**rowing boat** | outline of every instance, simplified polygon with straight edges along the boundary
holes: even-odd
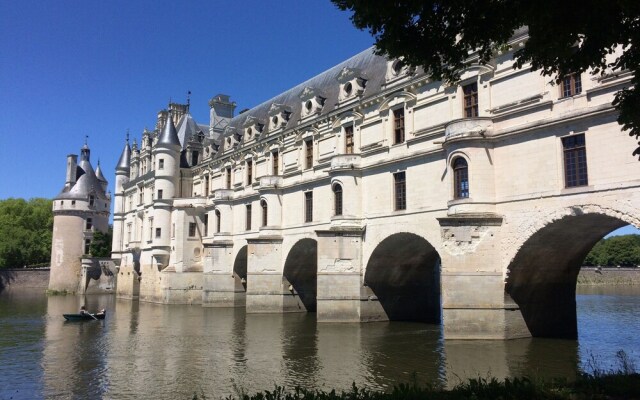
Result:
[[[94,320],[99,319],[97,320],[102,320],[106,317],[104,313],[100,313],[92,314],[87,313],[85,314],[63,314],[63,317],[68,321],[75,321]]]

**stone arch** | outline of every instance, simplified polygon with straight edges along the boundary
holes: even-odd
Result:
[[[435,248],[426,239],[413,233],[401,232],[387,237],[378,244],[372,253],[367,264],[364,279],[364,285],[371,293],[369,300],[376,300],[382,308],[385,315],[378,319],[413,321],[433,323],[441,323],[440,274],[440,256]]]
[[[245,245],[241,247],[236,256],[234,261],[233,270],[233,274],[235,283],[235,287],[236,291],[239,290],[246,292],[247,288],[247,265],[248,247],[245,243]]]
[[[639,219],[630,213],[620,212],[606,207],[590,204],[568,207],[557,210],[546,217],[532,222],[520,232],[526,232],[517,244],[517,250],[508,264],[505,291],[507,299],[516,303],[532,336],[541,337],[577,338],[576,302],[575,298],[577,278],[583,260],[595,244],[604,236],[612,231],[628,224],[640,226]]]
[[[283,274],[283,283],[285,286],[285,293],[288,292],[298,304],[298,308],[306,310],[308,312],[316,312],[317,306],[317,240],[309,238],[305,238],[296,242],[292,247],[288,254],[284,265]]]

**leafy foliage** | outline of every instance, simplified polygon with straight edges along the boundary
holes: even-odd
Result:
[[[5,200],[0,200],[0,268],[20,267],[32,265],[49,261],[51,253],[52,232],[53,224],[52,203],[49,199],[36,198],[28,200],[10,198]]]
[[[92,257],[110,257],[111,251],[112,232],[111,227],[108,232],[104,233],[100,231],[96,230],[93,234],[93,238],[90,245],[89,250]]]
[[[517,29],[528,26],[529,39],[525,47],[515,51],[516,69],[529,64],[533,70],[540,70],[544,76],[553,76],[558,83],[561,77],[591,69],[596,73],[632,71],[633,75],[631,86],[617,93],[613,104],[620,113],[618,121],[630,135],[640,139],[640,37],[640,2],[636,0],[619,0],[605,1],[597,0],[533,1],[509,0],[400,0],[382,5],[368,0],[331,0],[339,9],[353,11],[352,22],[358,29],[367,29],[375,37],[377,53],[392,58],[401,58],[410,66],[420,66],[435,79],[456,82],[460,72],[471,62],[488,63],[496,50],[503,46]],[[619,48],[623,53],[613,61],[606,58]],[[468,55],[476,50],[480,59],[471,60]],[[632,154],[640,156],[640,147]]]
[[[600,240],[593,248],[584,260],[583,264],[589,266],[633,266],[640,265],[640,235],[631,235],[614,236],[606,239]]]

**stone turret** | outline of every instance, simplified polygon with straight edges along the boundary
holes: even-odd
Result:
[[[81,258],[89,252],[89,247],[95,231],[108,232],[111,197],[106,192],[107,181],[100,171],[95,172],[90,162],[90,149],[86,143],[81,149],[80,162],[76,164],[77,155],[67,155],[67,170],[65,184],[62,190],[53,201],[53,212],[54,218],[49,289],[56,291],[79,292],[82,268]]]
[[[129,182],[130,178],[131,148],[129,145],[128,135],[126,142],[116,167],[116,176],[114,196],[114,215],[113,228],[112,251],[112,257],[118,265],[124,250],[124,245],[123,241],[124,235],[125,199],[124,192],[124,185]]]
[[[153,249],[152,253],[158,265],[162,267],[168,265],[170,249],[171,215],[173,199],[180,196],[179,187],[181,146],[172,116],[170,111],[164,127],[153,150],[153,155],[156,163],[155,167],[154,220]]]

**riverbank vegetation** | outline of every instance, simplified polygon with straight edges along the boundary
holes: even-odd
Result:
[[[600,240],[593,248],[584,260],[583,265],[590,266],[617,267],[617,266],[630,267],[640,265],[640,235],[631,234],[627,235],[615,236]]]
[[[239,399],[244,400],[417,400],[421,399],[438,400],[485,400],[506,399],[521,400],[534,399],[543,400],[547,399],[560,400],[600,399],[617,400],[640,398],[640,374],[631,372],[617,372],[615,373],[583,375],[573,382],[558,380],[546,382],[522,378],[507,379],[500,381],[494,378],[486,379],[482,378],[472,379],[449,390],[431,386],[420,386],[416,384],[401,384],[386,392],[359,388],[354,384],[350,390],[339,392],[335,390],[330,391],[312,390],[297,387],[290,391],[280,386],[252,395],[245,394],[241,391],[234,396],[228,396],[227,400]],[[213,399],[202,393],[193,395],[192,400]]]
[[[53,223],[52,201],[47,199],[35,198],[29,200],[11,198],[0,201],[0,268],[11,268],[27,266],[48,265],[50,261]]]

